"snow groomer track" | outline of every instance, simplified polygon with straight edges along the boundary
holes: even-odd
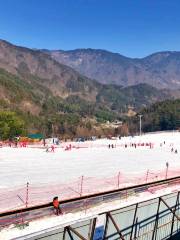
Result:
[[[82,209],[89,208],[95,206],[104,202],[111,202],[118,199],[125,199],[129,196],[134,195],[145,192],[152,191],[152,189],[156,189],[170,187],[180,184],[180,176],[171,178],[157,181],[156,181],[129,187],[108,191],[103,192],[89,195],[85,195],[80,197],[68,199],[61,201],[61,206],[63,213],[74,212],[78,211]],[[26,208],[22,208],[17,210],[5,212],[0,213],[0,227],[3,228],[8,226],[12,224],[23,224],[34,220],[42,217],[54,215],[54,210],[51,202],[44,204]]]

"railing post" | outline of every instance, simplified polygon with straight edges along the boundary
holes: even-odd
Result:
[[[137,219],[136,218],[138,206],[138,202],[135,207],[134,215],[132,227],[131,229],[130,240],[132,240],[133,233],[134,229],[134,225],[136,227],[136,221]],[[135,228],[135,229],[136,229],[137,228]],[[135,230],[135,232],[136,232],[136,231]]]
[[[135,226],[134,239],[137,239],[138,225],[138,217],[136,217]]]
[[[95,217],[92,221],[92,225],[91,229],[90,240],[93,240],[96,226],[96,220],[97,220]]]
[[[109,222],[109,218],[108,213],[107,211],[106,216],[105,229],[104,228],[103,238],[101,239],[105,240],[106,239],[107,231]]]
[[[120,180],[120,171],[118,174],[118,188],[119,190]]]
[[[26,189],[26,200],[25,205],[26,203],[26,209],[28,207],[29,193],[29,182],[27,182]]]
[[[156,216],[154,227],[152,236],[152,240],[156,239],[157,230],[158,226],[159,215],[159,211],[161,202],[161,198],[159,196],[158,206]]]
[[[174,222],[175,216],[177,208],[179,205],[179,191],[177,194],[176,204],[175,205],[172,221],[171,230],[170,236],[171,238],[173,234]]]
[[[83,184],[84,176],[82,176],[81,179],[81,183],[80,196],[82,196],[83,190]]]

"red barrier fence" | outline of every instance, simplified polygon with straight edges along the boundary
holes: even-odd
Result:
[[[170,169],[165,169],[158,172],[154,172],[147,170],[144,174],[140,176],[136,174],[129,176],[122,174],[124,173],[119,172],[115,175],[111,177],[100,178],[81,176],[77,180],[64,184],[37,184],[25,183],[24,185],[17,188],[9,189],[0,189],[0,212],[4,212],[8,210],[17,209],[21,207],[24,207],[36,205],[52,201],[53,197],[57,195],[61,201],[61,199],[66,199],[84,195],[105,191],[126,187],[164,179],[167,178],[178,176],[180,172],[180,170]]]

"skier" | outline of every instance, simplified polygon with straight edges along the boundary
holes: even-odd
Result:
[[[49,146],[47,144],[46,148],[46,152],[49,152]]]
[[[62,214],[62,212],[60,208],[60,203],[57,196],[53,198],[53,204],[55,211],[56,216],[57,215]]]
[[[46,143],[45,138],[43,138],[43,145],[45,148]]]
[[[54,152],[55,148],[53,144],[51,147],[51,152]]]
[[[18,147],[18,143],[16,139],[14,143],[16,148]]]

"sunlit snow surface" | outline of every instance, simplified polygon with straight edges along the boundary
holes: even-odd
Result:
[[[18,186],[25,186],[27,181],[34,186],[38,186],[42,184],[42,186],[72,182],[82,175],[86,177],[93,177],[100,178],[113,176],[118,174],[118,172],[127,176],[136,175],[145,175],[148,169],[152,172],[165,172],[166,162],[169,162],[169,172],[176,170],[176,176],[179,172],[180,168],[180,132],[173,132],[169,133],[150,134],[139,137],[129,137],[118,140],[110,140],[104,139],[91,142],[79,143],[72,143],[72,145],[78,147],[66,152],[63,148],[70,143],[62,144],[60,148],[56,148],[55,153],[46,153],[44,148],[11,148],[5,147],[0,149],[0,192],[4,192],[7,190],[18,188]],[[0,239],[9,239],[49,228],[54,227],[95,216],[100,212],[119,208],[139,201],[139,197],[133,196],[125,200],[120,200],[109,204],[105,204],[82,212],[78,212],[74,214],[70,213],[59,217],[50,217],[31,222],[29,227],[22,230],[16,229],[11,227],[2,231]],[[149,199],[179,190],[179,184],[173,188],[158,190],[154,193],[147,192],[141,193],[141,201]],[[129,147],[130,143],[153,143],[153,148],[147,147]],[[114,144],[117,148],[109,149],[107,144]],[[178,153],[171,152],[171,148],[177,149]],[[127,144],[127,149],[123,146]]]
[[[75,146],[84,147],[86,148],[73,149],[69,151],[65,151],[64,148],[56,148],[54,153],[46,153],[45,149],[39,148],[14,148],[4,147],[0,149],[0,188],[12,188],[24,185],[28,182],[31,184],[50,183],[64,183],[76,179],[82,175],[89,177],[101,177],[115,175],[120,171],[123,174],[145,173],[149,169],[152,171],[157,171],[165,169],[165,165],[168,160],[169,164],[169,169],[180,168],[180,132],[175,132],[173,133],[150,134],[139,137],[127,137],[120,140],[99,140],[91,142],[79,143],[80,144],[74,143]],[[150,142],[154,144],[153,150],[148,147],[137,147],[136,149],[133,147],[122,147],[126,143],[139,143],[142,142]],[[108,143],[116,145],[116,148],[108,149]],[[171,153],[172,144],[173,148],[178,150],[178,154]],[[161,148],[159,143],[163,143],[165,141]]]

